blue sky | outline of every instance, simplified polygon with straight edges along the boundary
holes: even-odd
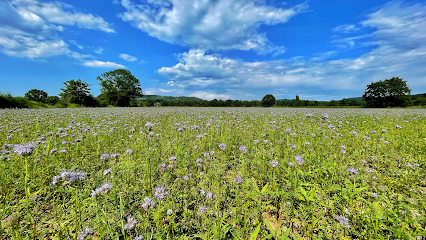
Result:
[[[301,1],[255,0],[96,0],[50,1],[28,0],[0,0],[0,91],[22,96],[30,89],[43,89],[50,95],[58,95],[66,80],[81,79],[91,84],[92,94],[96,96],[101,92],[96,77],[104,72],[125,67],[140,80],[144,93],[172,96],[194,96],[206,99],[224,99],[259,100],[266,94],[274,94],[277,99],[291,99],[298,95],[301,99],[328,100],[361,96],[368,83],[397,76],[405,79],[414,94],[426,92],[426,1],[365,1],[319,0]]]

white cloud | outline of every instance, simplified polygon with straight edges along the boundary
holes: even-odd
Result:
[[[223,94],[219,94],[211,93],[203,91],[197,91],[192,94],[189,96],[196,97],[202,99],[208,100],[217,99],[231,99],[231,95]]]
[[[173,81],[169,81],[168,80],[167,85],[171,86],[175,86],[178,82]]]
[[[163,67],[157,71],[167,77],[169,81],[179,81],[178,89],[186,93],[203,92],[228,95],[241,99],[248,98],[246,93],[253,93],[260,99],[266,92],[272,92],[276,89],[285,87],[290,92],[305,91],[298,94],[306,96],[316,96],[320,92],[325,92],[341,98],[351,96],[361,96],[366,85],[374,81],[383,80],[396,76],[404,78],[408,83],[410,87],[418,92],[426,92],[426,36],[426,4],[409,4],[403,5],[397,2],[391,2],[366,15],[365,20],[360,23],[364,27],[373,27],[373,31],[369,34],[341,40],[343,41],[353,41],[356,46],[374,46],[373,49],[356,58],[346,58],[335,60],[325,60],[331,56],[335,56],[341,50],[324,53],[319,57],[308,60],[299,57],[285,60],[250,62],[245,62],[223,57],[217,54],[207,54],[204,50],[192,49],[185,53],[178,55],[179,63],[170,67]]]
[[[104,68],[126,68],[126,67],[120,64],[119,64],[112,62],[106,62],[95,60],[91,60],[93,61],[87,61],[82,64],[85,66],[91,67]]]
[[[98,49],[94,51],[94,52],[98,54],[102,54],[104,50],[102,47],[99,47]]]
[[[57,2],[52,3],[40,2],[33,0],[16,0],[12,1],[0,1],[0,51],[7,55],[18,57],[23,57],[32,59],[39,58],[45,58],[60,55],[67,55],[80,61],[93,56],[78,53],[70,50],[68,44],[60,37],[60,33],[65,29],[59,24],[66,25],[71,25],[75,24],[81,27],[109,31],[102,22],[100,17],[94,17],[90,14],[83,14],[76,12],[72,6]],[[83,47],[73,40],[67,41],[81,49]],[[74,22],[70,21],[60,20],[59,16],[65,18],[75,18]],[[84,21],[94,20],[89,24],[84,24]]]
[[[332,29],[334,32],[341,33],[348,33],[355,32],[360,30],[361,29],[357,27],[353,24],[343,24],[345,25],[341,25],[336,27]]]
[[[95,16],[91,14],[85,14],[78,11],[72,6],[61,2],[43,2],[35,0],[13,0],[12,3],[35,14],[52,23],[63,25],[75,25],[81,28],[93,29],[107,32],[111,33],[116,32],[111,27],[109,23],[105,22],[103,18],[98,16]]]
[[[69,40],[69,44],[70,43],[80,49],[83,49],[83,46],[79,44],[74,40]]]
[[[129,0],[122,0],[121,4],[127,10],[120,15],[123,20],[129,22],[137,28],[147,33],[151,36],[170,43],[183,45],[188,47],[212,50],[223,50],[230,49],[253,50],[259,53],[265,53],[282,54],[286,49],[281,46],[275,46],[267,39],[265,34],[259,32],[260,25],[273,25],[287,22],[292,17],[307,10],[307,4],[300,4],[290,8],[280,8],[267,5],[264,0],[251,1],[245,0],[217,0],[213,1],[197,0],[181,1],[177,0],[163,1],[158,1],[150,0],[143,3],[137,4]]]
[[[130,62],[134,62],[138,60],[136,57],[123,53],[122,53],[118,56],[121,58],[125,60]]]

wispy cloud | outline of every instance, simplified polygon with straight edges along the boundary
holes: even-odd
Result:
[[[334,32],[341,33],[348,33],[355,32],[360,30],[361,29],[357,27],[353,24],[343,24],[345,25],[341,25],[336,27],[332,29]]]
[[[126,67],[120,64],[119,64],[112,62],[106,62],[95,60],[91,60],[93,61],[87,61],[83,63],[84,66],[100,68],[126,68]]]
[[[138,60],[139,59],[135,57],[124,53],[122,53],[118,56],[121,58],[129,62],[134,62]]]
[[[280,8],[268,5],[265,1],[229,0],[203,1],[196,0],[182,1],[175,0],[167,1],[148,1],[138,4],[130,0],[121,0],[122,6],[127,10],[120,15],[123,20],[129,22],[137,28],[147,33],[151,36],[170,43],[183,45],[188,47],[212,50],[224,50],[229,49],[252,50],[262,54],[271,53],[275,55],[284,53],[285,49],[283,46],[276,46],[269,41],[265,34],[259,32],[260,25],[273,25],[287,22],[291,18],[307,10],[308,6],[304,3],[288,8]]]
[[[96,54],[102,54],[104,50],[102,47],[100,47],[94,51]]]

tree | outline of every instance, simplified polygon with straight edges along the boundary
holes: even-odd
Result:
[[[276,100],[274,96],[270,94],[268,94],[263,97],[261,105],[264,107],[270,107],[274,105]]]
[[[50,96],[44,101],[47,103],[51,105],[54,105],[58,103],[59,101],[59,97],[57,96]]]
[[[363,95],[368,107],[380,107],[384,108],[389,107],[404,107],[408,105],[410,99],[408,95],[411,93],[406,81],[404,81],[398,77],[394,77],[383,81],[374,82],[368,85]]]
[[[44,101],[48,98],[48,94],[45,91],[36,89],[31,89],[23,96],[29,100],[39,102],[46,102]]]
[[[130,71],[125,69],[118,69],[112,71],[106,72],[97,77],[97,81],[98,80],[101,87],[101,94],[104,94],[109,104],[117,106],[129,106],[132,100],[139,96],[143,96],[142,89],[140,86],[140,83],[138,79],[132,75]]]
[[[84,104],[89,96],[91,88],[90,90],[89,86],[91,85],[79,79],[77,81],[73,79],[63,83],[66,85],[64,89],[61,88],[62,92],[58,95],[60,96],[62,101],[75,104],[86,105]]]

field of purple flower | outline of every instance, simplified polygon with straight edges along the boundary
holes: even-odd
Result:
[[[0,239],[299,239],[423,239],[426,235],[426,170],[426,111],[410,109],[349,109],[217,108],[106,108],[93,109],[0,110]]]

